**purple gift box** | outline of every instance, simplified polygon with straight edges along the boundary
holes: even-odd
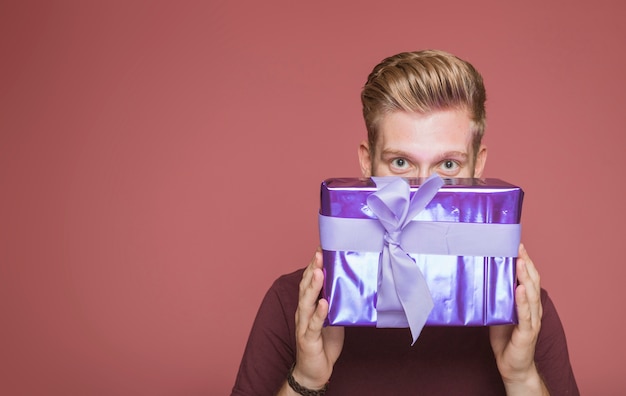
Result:
[[[325,277],[323,296],[330,302],[327,324],[348,326],[409,327],[418,333],[423,325],[452,326],[478,326],[517,323],[513,292],[516,284],[515,264],[520,237],[520,221],[523,193],[521,188],[497,179],[404,179],[396,177],[378,178],[337,178],[325,180],[321,185],[320,238],[323,254]]]

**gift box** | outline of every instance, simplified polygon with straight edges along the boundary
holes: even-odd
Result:
[[[517,323],[513,292],[516,284],[515,264],[521,232],[520,221],[523,193],[521,188],[498,179],[443,179],[435,176],[425,180],[394,177],[372,178],[337,178],[325,180],[321,185],[320,238],[323,254],[325,281],[322,294],[329,302],[328,325],[349,326],[411,327],[415,340],[423,325],[452,326],[480,326]]]

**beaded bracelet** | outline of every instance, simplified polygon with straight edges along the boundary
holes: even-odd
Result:
[[[306,396],[322,396],[326,393],[328,386],[328,381],[321,389],[317,390],[312,390],[302,386],[295,380],[293,376],[293,371],[295,366],[295,362],[291,368],[288,376],[287,381],[290,387],[296,392],[301,395]]]

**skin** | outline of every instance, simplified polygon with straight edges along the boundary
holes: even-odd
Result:
[[[359,145],[358,155],[363,177],[392,175],[408,177],[427,177],[434,172],[443,177],[482,177],[487,155],[487,148],[482,144],[475,156],[472,151],[470,121],[467,111],[462,110],[444,110],[426,114],[399,112],[389,113],[380,120],[378,141],[373,151],[365,140]],[[516,326],[490,326],[490,340],[494,355],[508,395],[548,395],[547,390],[538,372],[534,362],[535,347],[541,323],[542,311],[540,296],[540,277],[524,246],[520,245],[517,263],[517,275],[519,284],[516,289],[516,306],[519,322]],[[322,257],[319,247],[305,271],[300,286],[296,322],[297,355],[293,375],[297,382],[310,389],[321,389],[330,378],[333,367],[341,352],[344,338],[344,327],[322,326],[328,312],[328,301],[318,298],[323,284]],[[297,395],[285,382],[278,395]]]

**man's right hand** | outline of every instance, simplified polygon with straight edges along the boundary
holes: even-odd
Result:
[[[341,352],[344,340],[344,328],[333,326],[324,327],[323,325],[328,313],[328,302],[324,299],[319,297],[324,281],[324,276],[322,268],[322,253],[319,247],[312,260],[304,272],[299,288],[299,301],[295,316],[297,352],[296,361],[292,376],[299,384],[309,389],[315,390],[323,388],[329,380],[332,373],[333,367]],[[286,381],[279,394],[293,394]]]

